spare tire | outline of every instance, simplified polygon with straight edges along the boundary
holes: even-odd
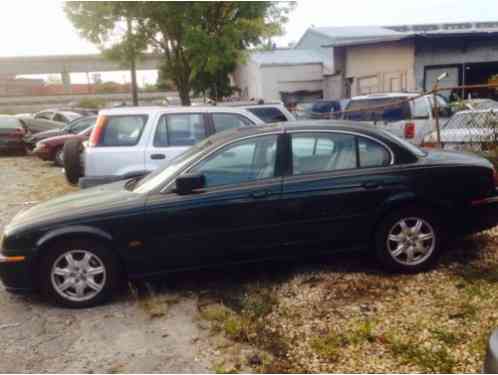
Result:
[[[73,185],[77,185],[80,177],[82,177],[83,173],[81,161],[81,153],[83,149],[81,140],[77,139],[72,139],[65,142],[63,150],[63,159],[66,178],[69,183]]]

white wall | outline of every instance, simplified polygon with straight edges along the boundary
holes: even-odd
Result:
[[[305,65],[279,66],[264,66],[260,68],[261,76],[262,94],[262,98],[267,101],[281,100],[280,92],[292,92],[302,90],[307,90],[312,91],[323,90],[323,69],[322,64],[307,64]]]

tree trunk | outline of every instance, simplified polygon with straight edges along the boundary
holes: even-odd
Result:
[[[180,84],[182,85],[177,85],[178,90],[182,106],[189,106],[191,105],[190,94],[190,87],[186,86],[188,85]]]
[[[132,57],[130,66],[131,80],[131,86],[132,98],[133,106],[138,106],[138,98],[136,74],[136,68],[135,59],[133,58]]]

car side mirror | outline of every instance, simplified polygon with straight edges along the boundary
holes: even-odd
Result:
[[[181,176],[176,179],[176,187],[175,192],[180,195],[191,194],[195,190],[204,188],[206,185],[206,181],[205,176],[201,174],[195,175],[189,175]]]

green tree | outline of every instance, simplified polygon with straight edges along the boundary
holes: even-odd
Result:
[[[82,35],[105,49],[117,47],[120,51],[132,49],[134,53],[147,49],[162,54],[163,60],[160,69],[164,77],[172,80],[177,88],[183,105],[190,105],[190,93],[195,85],[196,90],[207,91],[212,89],[211,77],[217,77],[225,83],[229,72],[242,57],[245,49],[259,45],[273,36],[280,34],[294,3],[286,2],[125,2],[80,2],[66,2],[65,11],[69,18]],[[131,27],[131,33],[125,26],[127,21]]]

